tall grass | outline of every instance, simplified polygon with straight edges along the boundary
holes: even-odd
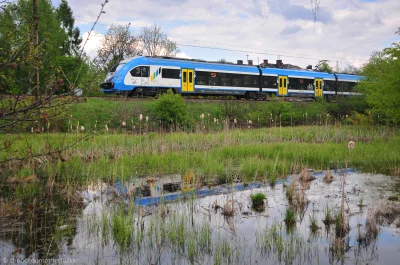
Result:
[[[125,207],[122,205],[117,208],[113,214],[111,220],[112,224],[111,227],[112,235],[114,240],[119,246],[122,251],[126,250],[130,246],[132,242],[134,230],[133,206]]]

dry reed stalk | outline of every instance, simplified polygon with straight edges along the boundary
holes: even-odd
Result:
[[[309,170],[305,168],[303,168],[299,174],[298,179],[299,181],[303,182],[307,182],[313,180],[311,173],[311,172],[307,171]]]
[[[323,180],[326,184],[330,184],[333,180],[333,177],[330,171],[330,169],[328,169],[323,179]]]
[[[232,216],[234,215],[234,211],[233,202],[232,200],[228,200],[225,204],[222,209],[222,214],[225,216]]]
[[[369,209],[367,217],[365,227],[366,232],[366,236],[369,238],[376,238],[379,232],[379,230],[376,217],[377,213],[377,209],[376,208],[374,209]]]

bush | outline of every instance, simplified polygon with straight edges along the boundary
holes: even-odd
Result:
[[[159,97],[155,104],[155,115],[157,119],[167,124],[173,124],[177,123],[181,125],[189,125],[190,121],[186,105],[183,99],[179,94],[175,94],[170,90],[164,94]]]

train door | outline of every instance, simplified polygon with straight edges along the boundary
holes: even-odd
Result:
[[[194,70],[192,69],[182,69],[181,80],[182,86],[182,92],[194,92]]]
[[[288,77],[286,76],[279,76],[278,79],[279,79],[278,86],[278,96],[287,96],[288,92],[287,87],[288,89]]]
[[[323,95],[323,80],[319,78],[316,78],[314,83],[315,87],[315,97],[322,97]]]

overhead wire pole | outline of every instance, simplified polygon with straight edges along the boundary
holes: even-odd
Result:
[[[38,28],[39,24],[38,5],[38,0],[33,0],[33,17],[34,21],[33,26],[33,33],[34,51],[35,55],[34,55],[35,75],[35,82],[34,80],[35,88],[35,98],[37,101],[39,94],[39,87],[40,83],[39,74],[39,43]]]

